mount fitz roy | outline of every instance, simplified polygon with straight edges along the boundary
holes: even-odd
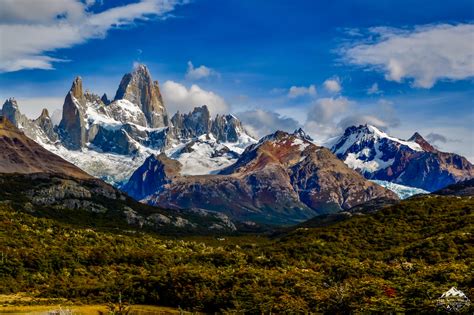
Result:
[[[372,126],[351,127],[328,149],[317,146],[301,129],[293,133],[277,132],[258,141],[247,133],[239,120],[232,115],[218,115],[213,118],[205,104],[189,113],[177,113],[170,117],[163,100],[157,81],[153,81],[147,67],[139,64],[131,73],[124,75],[113,100],[83,90],[81,77],[76,78],[65,98],[61,122],[54,126],[46,109],[33,121],[20,113],[15,99],[6,100],[1,113],[29,137],[48,150],[58,155],[90,174],[121,188],[136,199],[162,207],[200,212],[208,210],[222,212],[234,219],[278,223],[294,223],[322,213],[340,211],[376,198],[398,199],[394,193],[380,186],[395,187],[383,183],[389,182],[416,187],[431,191],[474,176],[472,164],[461,156],[438,151],[418,134],[406,141],[391,137]]]
[[[4,102],[2,113],[28,136],[46,148],[91,174],[117,186],[126,182],[135,169],[139,167],[150,154],[159,154],[163,152],[182,162],[186,167],[182,172],[206,174],[229,165],[234,162],[246,146],[257,141],[246,133],[238,119],[231,115],[218,115],[212,120],[207,106],[198,107],[188,114],[177,113],[170,119],[164,105],[157,81],[153,81],[147,67],[139,64],[132,73],[124,75],[113,101],[109,101],[105,94],[101,97],[83,90],[82,78],[78,77],[73,81],[71,88],[65,98],[61,121],[58,126],[53,126],[46,110],[37,120],[30,120],[19,111],[17,103],[13,98]],[[189,154],[197,149],[199,154]]]

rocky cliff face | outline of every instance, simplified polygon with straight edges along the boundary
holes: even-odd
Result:
[[[47,109],[43,109],[39,117],[32,122],[39,127],[45,133],[49,140],[53,141],[51,142],[55,142],[58,140],[58,136],[55,130],[54,131],[54,126],[50,117],[49,113]]]
[[[86,99],[83,93],[82,80],[80,77],[76,77],[72,84],[71,88],[66,96],[63,107],[62,118],[59,127],[62,142],[67,148],[75,150],[82,149],[87,141],[86,134],[86,122],[85,118],[86,104]]]
[[[372,126],[355,126],[347,129],[332,148],[333,152],[349,166],[361,172],[366,178],[389,181],[430,191],[434,191],[451,184],[474,177],[474,169],[472,164],[465,158],[456,154],[438,151],[423,138],[420,134],[416,133],[408,140],[403,140],[392,137]]]
[[[150,204],[182,209],[195,208],[217,211],[224,213],[235,219],[271,223],[291,223],[298,222],[322,213],[339,211],[371,199],[382,197],[397,198],[395,194],[366,180],[356,172],[348,168],[327,149],[317,146],[295,134],[277,132],[248,147],[236,162],[215,175],[166,177],[166,181],[161,180],[154,188],[156,192],[145,199]],[[145,165],[135,173],[128,184],[132,187],[140,186],[148,169]]]
[[[179,175],[181,169],[181,165],[178,161],[170,159],[164,154],[157,155],[150,155],[145,161],[142,166],[136,170],[127,184],[122,189],[128,193],[129,195],[137,200],[140,200],[153,193],[157,192],[156,187],[160,188],[169,183],[173,179]]]
[[[157,81],[152,81],[152,79],[148,69],[145,65],[138,65],[132,73],[124,75],[115,96],[115,101],[120,100],[126,100],[137,105],[145,115],[148,127],[155,128],[165,127],[169,124],[167,111],[164,105],[158,83]]]
[[[178,112],[171,118],[172,127],[172,131],[176,138],[181,139],[190,139],[198,137],[202,135],[212,133],[218,142],[238,142],[240,137],[247,134],[239,120],[234,115],[216,115],[213,120],[207,106],[203,104],[203,106],[194,108],[192,112],[186,114],[182,114]]]
[[[211,128],[211,122],[210,113],[206,105],[200,107],[196,107],[191,113],[185,114],[180,114],[178,111],[171,119],[173,131],[177,138],[185,139],[189,139],[194,138],[200,135],[209,133]]]
[[[31,120],[21,113],[16,100],[11,98],[6,100],[0,113],[12,123],[17,128],[30,138],[40,143],[53,143],[57,141],[58,137],[55,131],[48,112],[45,108],[36,120]]]

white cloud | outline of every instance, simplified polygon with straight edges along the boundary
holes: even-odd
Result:
[[[338,133],[337,122],[347,113],[353,102],[344,97],[339,97],[335,98],[321,98],[315,101],[309,108],[304,128],[307,132],[313,136],[316,141],[324,140]]]
[[[310,106],[304,128],[314,138],[317,143],[322,143],[329,138],[340,135],[347,127],[368,124],[373,125],[382,129],[387,130],[400,124],[391,102],[382,99],[375,104],[366,108],[365,110],[361,110],[356,107],[356,103],[344,97],[340,96],[339,97],[325,98],[318,99]]]
[[[207,91],[194,84],[189,88],[188,88],[181,84],[173,81],[165,81],[161,90],[164,100],[169,112],[171,115],[178,111],[186,113],[192,111],[193,108],[197,106],[207,105],[212,115],[227,113],[229,112],[229,106],[223,98],[211,91]]]
[[[367,94],[370,95],[379,94],[383,92],[379,89],[378,82],[377,84],[376,82],[372,84],[367,90]]]
[[[202,65],[198,67],[194,67],[193,63],[190,61],[188,61],[188,66],[187,71],[185,77],[189,80],[198,80],[206,78],[213,76],[219,77],[220,75],[219,73],[212,69],[203,65]]]
[[[67,61],[57,57],[51,57],[51,53],[58,49],[67,48],[83,43],[92,38],[103,38],[111,28],[115,28],[132,24],[136,20],[147,20],[153,17],[163,17],[181,3],[176,0],[165,1],[157,0],[143,0],[139,2],[112,8],[98,13],[92,13],[87,11],[88,6],[80,1],[76,0],[58,0],[54,1],[46,0],[0,0],[0,36],[2,43],[0,50],[0,72],[7,72],[25,69],[53,69],[53,62]]]
[[[335,93],[339,93],[341,90],[342,89],[339,78],[337,77],[329,79],[328,79],[323,83],[324,87],[328,92]]]
[[[291,132],[300,127],[300,125],[295,119],[284,116],[274,112],[258,109],[253,110],[237,113],[236,115],[242,122],[246,130],[252,135],[259,138],[272,133],[277,130],[281,130]]]
[[[351,101],[344,97],[338,97],[336,98],[321,98],[314,102],[310,108],[308,114],[308,120],[319,122],[323,122],[323,123],[332,121],[340,115],[346,112],[352,103]]]
[[[311,96],[315,96],[317,93],[315,85],[311,85],[307,87],[302,86],[298,87],[299,86],[294,86],[290,87],[288,94],[288,97],[291,98],[296,98],[302,96],[308,95]]]
[[[474,24],[440,24],[434,25],[417,26],[410,30],[379,27],[369,29],[369,38],[375,40],[365,41],[358,40],[350,47],[343,48],[341,52],[346,62],[375,69],[384,73],[387,80],[401,82],[405,79],[413,80],[414,87],[431,88],[438,80],[461,80],[474,76],[474,52],[472,44],[474,40]]]

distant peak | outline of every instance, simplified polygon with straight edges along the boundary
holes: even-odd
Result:
[[[11,98],[6,99],[3,105],[5,108],[5,106],[10,107],[14,107],[12,108],[18,109],[18,107],[17,102],[15,98],[11,97]]]
[[[83,96],[82,78],[79,76],[77,76],[73,81],[70,91],[75,98],[77,99],[81,99]]]
[[[109,105],[111,102],[108,98],[107,94],[105,93],[104,93],[101,98],[101,100],[105,105]]]
[[[41,111],[40,117],[48,117],[49,119],[49,112],[47,108],[43,108],[42,113]]]
[[[424,138],[417,132],[416,132],[407,140],[410,141],[416,141],[418,139],[423,139],[424,141]]]
[[[135,63],[133,68],[134,72],[143,71],[149,72],[148,71],[148,69],[146,65],[144,64],[139,63]]]
[[[303,140],[314,141],[302,128],[297,128],[293,133],[293,135]]]
[[[137,64],[135,65],[134,66],[132,74],[131,72],[132,77],[143,77],[149,79],[150,82],[151,80],[151,76],[149,70],[146,65],[142,64]]]
[[[407,140],[413,142],[414,142],[420,145],[420,146],[424,151],[433,152],[438,151],[427,141],[417,132],[416,132]]]

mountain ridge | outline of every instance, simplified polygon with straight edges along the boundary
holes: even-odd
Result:
[[[326,148],[318,147],[297,133],[289,134],[278,130],[275,134],[262,138],[257,144],[249,145],[236,162],[214,175],[181,176],[174,173],[168,177],[162,171],[170,161],[152,158],[152,166],[144,166],[138,169],[124,187],[127,192],[134,194],[133,186],[139,191],[149,188],[147,180],[148,176],[160,179],[154,182],[156,192],[146,197],[140,196],[148,204],[180,209],[197,208],[222,212],[238,220],[254,220],[258,222],[272,222],[287,223],[300,221],[322,213],[339,211],[364,201],[381,196],[398,199],[394,193],[366,180],[356,172],[350,169],[338,159]],[[155,172],[150,176],[150,169]]]
[[[430,191],[434,191],[453,183],[474,177],[474,166],[465,158],[453,153],[441,152],[428,143],[419,133],[415,133],[409,140],[401,140],[390,136],[373,126],[367,125],[348,127],[344,133],[333,145],[331,151],[352,168],[357,170],[369,179],[384,180]]]

